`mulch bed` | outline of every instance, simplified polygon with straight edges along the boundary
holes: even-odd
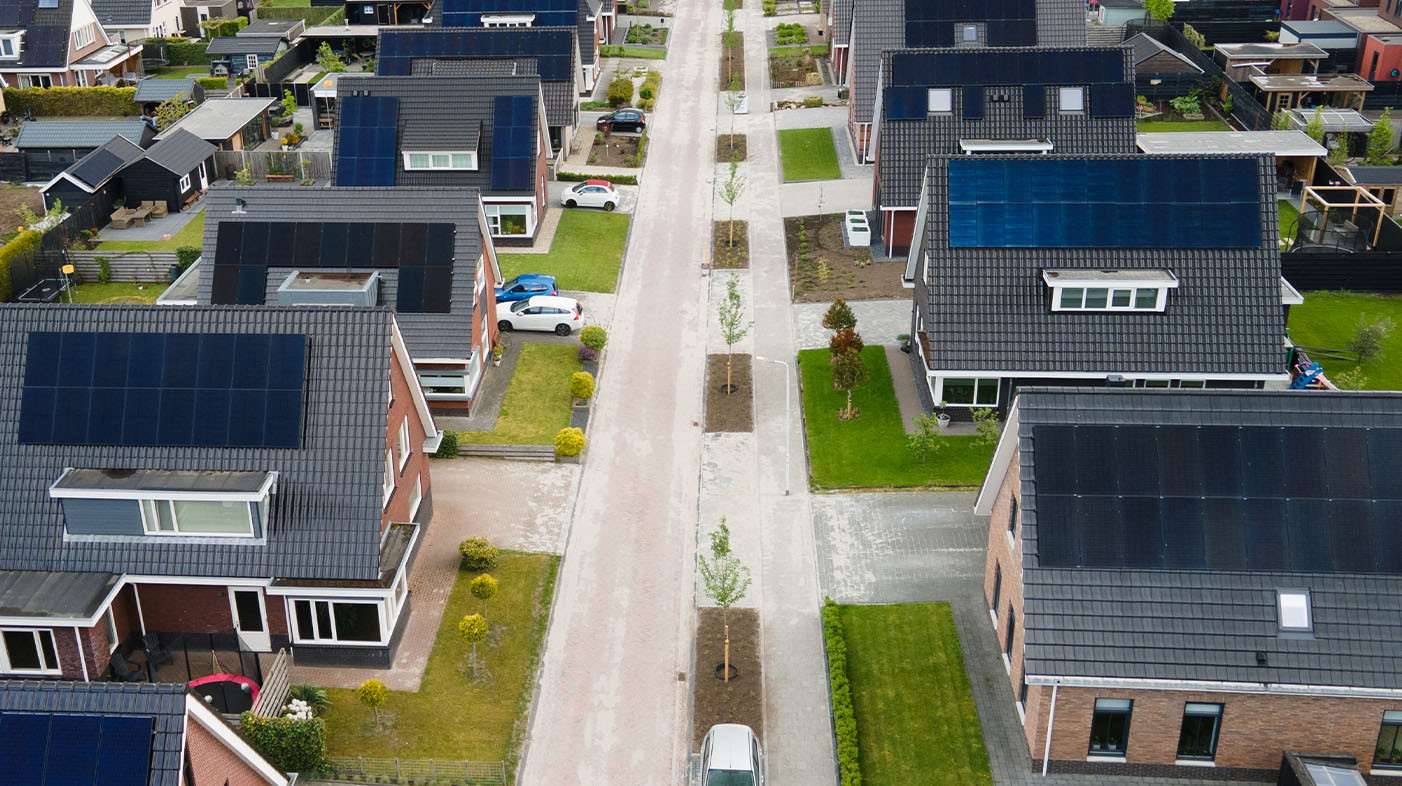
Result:
[[[814,56],[810,54],[801,55],[779,55],[770,57],[771,85],[776,88],[787,88],[801,86],[822,86],[822,81]],[[809,73],[819,78],[815,81],[809,79]]]
[[[601,166],[630,167],[634,166],[631,159],[637,152],[639,137],[619,134],[615,133],[605,140],[600,142],[596,136],[588,160],[591,165]]]
[[[747,139],[745,134],[723,134],[717,136],[716,163],[727,163],[731,161],[733,156],[738,155],[736,160],[743,161],[747,158]]]
[[[669,28],[661,27],[654,27],[649,23],[631,24],[625,37],[625,44],[638,45],[661,45],[665,44]]]
[[[712,268],[745,269],[749,267],[747,221],[737,220],[734,223],[734,245],[729,245],[730,236],[730,221],[715,221],[713,227],[713,238],[711,264]]]
[[[38,217],[43,218],[45,211],[42,197],[38,188],[16,187],[12,188],[0,188],[0,221],[5,222],[0,225],[6,233],[25,223],[19,210],[20,206],[28,206]]]
[[[716,666],[723,663],[724,628],[722,609],[706,607],[698,609],[693,705],[693,749],[698,751],[707,731],[714,725],[721,723],[740,723],[750,727],[764,743],[763,721],[762,672],[759,654],[759,615],[756,609],[731,609],[728,614],[730,625],[730,664],[739,671],[728,683],[716,678]]]
[[[730,381],[737,389],[728,395],[725,391],[727,354],[713,354],[707,356],[707,383],[705,401],[705,432],[753,432],[753,385],[751,355],[736,352],[733,356]]]
[[[720,90],[738,89],[743,90],[745,86],[744,49],[742,32],[737,31],[733,34],[735,42],[735,47],[726,47],[725,42],[728,34],[722,34],[722,52],[720,68]]]
[[[909,298],[909,291],[900,284],[906,261],[872,262],[869,249],[845,247],[843,239],[841,213],[784,219],[794,302],[828,302],[838,297],[850,300]],[[799,233],[801,223],[806,237],[806,248],[800,241]]]

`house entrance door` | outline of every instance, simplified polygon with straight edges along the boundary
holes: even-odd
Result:
[[[235,630],[241,650],[257,652],[271,652],[271,644],[266,615],[264,594],[260,588],[230,588],[229,594]]]

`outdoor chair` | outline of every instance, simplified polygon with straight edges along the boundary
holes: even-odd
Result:
[[[111,217],[111,224],[114,229],[125,229],[129,227],[132,219],[130,214],[124,207],[114,212]]]
[[[151,203],[151,216],[157,218],[166,217],[168,214],[168,208],[167,203],[163,200],[158,200]]]
[[[149,670],[164,664],[175,662],[170,650],[161,646],[158,634],[154,633],[146,633],[142,639]]]
[[[131,664],[118,652],[113,652],[109,661],[108,669],[115,681],[142,681],[142,670],[138,667]]]

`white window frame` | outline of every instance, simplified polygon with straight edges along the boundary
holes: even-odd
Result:
[[[401,422],[397,435],[397,448],[399,457],[398,466],[399,473],[402,473],[412,454],[412,445],[410,439],[409,424],[407,415]]]
[[[359,646],[380,647],[386,645],[391,629],[387,632],[387,616],[393,616],[397,622],[397,614],[386,615],[387,606],[392,606],[392,595],[388,597],[373,597],[362,599],[340,598],[288,598],[291,615],[289,626],[294,643],[342,646]],[[336,625],[335,604],[345,604],[368,605],[376,607],[379,626],[379,639],[375,641],[343,641],[336,637]],[[297,603],[311,603],[313,633],[313,637],[303,637],[297,611]],[[328,616],[331,628],[329,637],[321,628],[316,606],[319,602],[330,604]]]
[[[59,675],[62,671],[61,659],[58,654],[57,641],[53,630],[44,628],[2,628],[0,634],[9,634],[29,632],[33,634],[35,647],[41,662],[46,662],[48,659],[40,638],[41,634],[48,635],[54,658],[54,663],[38,669],[17,669],[12,667],[7,645],[3,635],[0,635],[0,673],[30,675]]]
[[[413,521],[421,505],[423,499],[422,474],[416,476],[410,501],[410,511],[408,517],[408,521]]]
[[[466,371],[458,369],[431,369],[419,371],[417,375],[426,399],[431,401],[438,400],[469,400],[471,396],[470,376]],[[458,387],[462,389],[462,393],[436,391],[430,390],[431,387]]]
[[[247,54],[245,57],[245,66],[247,70],[255,70],[259,65],[259,56],[255,54]]]
[[[110,604],[104,611],[103,618],[104,628],[109,640],[109,654],[117,649],[119,643],[115,618]]]
[[[402,158],[403,166],[406,171],[476,171],[479,167],[477,152],[472,150],[445,150],[423,151],[416,150],[402,152]],[[470,160],[466,162],[454,162],[453,157],[467,156]],[[439,161],[440,157],[447,157],[447,162]]]
[[[241,500],[217,500],[141,499],[139,503],[144,534],[148,536],[202,538],[255,538],[255,533],[252,516],[252,507],[254,503]],[[245,505],[248,528],[247,533],[231,532],[185,532],[179,528],[179,519],[174,506],[175,502],[198,503],[206,503],[231,502]],[[167,505],[171,521],[176,529],[170,530],[160,529],[160,515],[154,506]],[[266,513],[266,506],[261,510]]]
[[[487,204],[483,206],[490,232],[493,237],[528,237],[534,229],[531,205],[522,203],[523,204]],[[503,234],[500,217],[504,211],[511,215],[521,215],[525,220],[525,233]]]
[[[91,44],[95,41],[95,34],[91,25],[85,25],[74,31],[74,38],[75,48],[80,49]]]
[[[1202,378],[1193,379],[1189,378],[1134,378],[1132,387],[1141,388],[1206,389],[1206,379]]]
[[[0,59],[11,60],[17,60],[20,56],[22,45],[22,33],[16,33],[0,36]]]
[[[383,491],[383,507],[387,508],[395,487],[395,479],[394,462],[392,450],[386,448],[385,463],[382,491]]]
[[[482,26],[488,28],[525,28],[532,27],[535,19],[535,14],[483,14],[481,18]]]
[[[1311,598],[1309,589],[1277,589],[1277,600],[1278,625],[1281,633],[1308,634],[1313,633],[1313,622]]]
[[[933,87],[927,89],[927,113],[932,114],[953,114],[953,88],[943,87]]]
[[[1054,287],[1053,311],[1089,311],[1164,312],[1166,305],[1168,286],[1135,286],[1123,283],[1109,284],[1098,284],[1088,283],[1084,285]],[[1090,291],[1105,291],[1105,306],[1086,306],[1087,296]],[[1154,291],[1155,299],[1152,306],[1139,306],[1139,293]],[[1128,305],[1115,305],[1116,296],[1128,292]]]
[[[949,408],[975,408],[998,407],[1000,398],[1000,378],[986,378],[959,376],[941,376],[936,378],[936,401]],[[974,383],[974,394],[972,403],[954,402],[948,401],[944,395],[944,387],[946,382],[955,379],[960,380],[971,379]],[[991,385],[994,392],[994,399],[991,403],[979,401],[980,391]]]
[[[51,88],[53,85],[52,75],[48,74],[21,74],[19,77],[21,83],[20,88]]]
[[[960,37],[961,43],[976,43],[978,40],[978,28],[976,24],[968,23],[960,23]]]
[[[192,181],[190,174],[185,174],[180,178],[179,185],[179,191],[182,193],[190,189]]]
[[[1082,86],[1060,86],[1058,90],[1058,111],[1063,114],[1086,114],[1086,88]]]

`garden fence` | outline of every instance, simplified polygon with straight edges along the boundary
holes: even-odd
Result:
[[[1272,117],[1247,90],[1227,77],[1221,66],[1186,38],[1180,30],[1170,25],[1155,22],[1146,24],[1140,23],[1131,23],[1126,26],[1126,36],[1130,37],[1140,32],[1147,34],[1186,57],[1203,70],[1202,75],[1194,75],[1194,83],[1210,82],[1215,77],[1220,78],[1226,86],[1233,105],[1231,114],[1240,126],[1247,130],[1270,130]]]
[[[111,282],[132,282],[165,283],[171,281],[169,271],[171,266],[177,264],[178,257],[174,251],[146,250],[112,251],[71,249],[67,250],[67,258],[83,282],[98,282],[101,269],[99,258],[108,261]]]
[[[330,181],[333,176],[333,165],[330,151],[299,151],[283,152],[215,151],[216,171],[220,176],[230,180],[234,179],[234,172],[248,166],[253,177],[262,182],[267,174],[282,175],[293,175],[297,181],[302,179],[302,161],[308,162],[306,177],[320,181]]]
[[[372,779],[392,779],[398,783],[431,784],[435,786],[507,786],[505,762],[456,761],[451,760],[350,757],[331,757],[332,779],[356,782],[378,782]]]

